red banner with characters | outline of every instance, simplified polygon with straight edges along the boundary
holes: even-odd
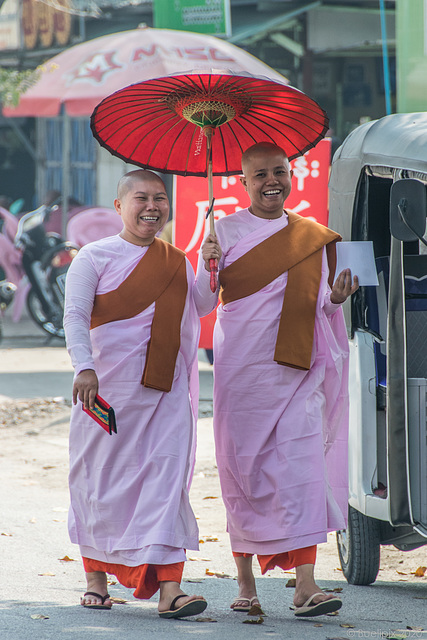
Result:
[[[328,223],[328,184],[331,155],[331,139],[324,139],[303,156],[290,163],[293,170],[292,191],[285,204],[286,209],[311,218],[324,225]],[[207,178],[174,176],[174,212],[173,241],[175,245],[185,251],[196,272],[199,250],[203,239],[209,230],[209,221],[205,219],[208,206],[208,183]],[[220,177],[214,176],[213,183],[215,221],[250,205],[248,196],[238,176]],[[200,348],[212,348],[212,335],[216,311],[202,319],[202,326],[200,342]]]

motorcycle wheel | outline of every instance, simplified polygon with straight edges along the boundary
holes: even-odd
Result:
[[[58,312],[56,318],[47,318],[40,301],[35,291],[31,289],[28,294],[26,302],[29,314],[34,322],[39,326],[48,334],[52,336],[64,339],[65,334],[62,322],[62,309],[58,308]]]
[[[375,581],[379,571],[380,561],[380,522],[363,514],[349,505],[348,526],[346,530],[336,531],[338,551],[342,570],[349,584],[360,585],[369,585]]]

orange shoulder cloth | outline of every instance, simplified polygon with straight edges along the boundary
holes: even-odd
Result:
[[[335,232],[311,220],[289,212],[289,224],[253,248],[229,266],[220,271],[219,278],[221,287],[220,300],[224,304],[252,295],[266,286],[284,272],[289,271],[274,355],[274,360],[280,364],[306,371],[310,368],[314,331],[316,306],[321,276],[322,250],[326,244],[330,272],[329,282],[332,287],[336,264],[335,242],[342,238]]]
[[[180,347],[181,322],[185,304],[188,287],[184,252],[156,237],[145,254],[127,278],[114,290],[104,294],[96,295],[91,318],[91,329],[107,323],[134,317],[155,302],[155,309],[147,351],[145,366],[141,382],[144,386],[168,392],[172,386],[177,355]]]

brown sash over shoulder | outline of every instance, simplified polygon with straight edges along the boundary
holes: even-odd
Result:
[[[329,282],[332,287],[336,264],[335,242],[342,238],[335,232],[311,220],[289,212],[289,224],[285,227],[253,248],[229,266],[220,271],[219,277],[221,286],[220,299],[223,304],[249,296],[265,287],[285,271],[289,272],[284,298],[274,356],[274,360],[280,364],[294,368],[305,370],[310,369],[314,330],[316,306],[321,276],[322,250],[326,244],[330,273]]]
[[[110,322],[134,317],[155,302],[155,309],[147,351],[145,366],[141,382],[144,386],[168,392],[172,386],[177,355],[180,347],[180,337],[181,323],[188,288],[186,271],[185,256],[183,252],[156,237],[146,253],[126,279],[113,291],[95,296],[94,305],[91,318],[91,329]]]

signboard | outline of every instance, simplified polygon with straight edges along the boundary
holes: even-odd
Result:
[[[231,36],[230,0],[154,0],[153,7],[154,27],[197,32],[219,36],[220,35]]]
[[[70,4],[69,0],[57,0],[53,18],[54,23],[53,27],[56,43],[61,46],[66,45],[70,39],[72,22],[72,17],[70,11]],[[60,10],[62,6],[64,10]]]
[[[54,11],[53,7],[49,5],[44,2],[38,2],[37,8],[38,16],[38,28],[40,43],[42,47],[48,47],[52,46],[53,41],[54,37],[53,29],[54,21]]]
[[[293,171],[292,190],[285,204],[286,208],[325,225],[328,220],[328,184],[331,153],[331,139],[324,139],[313,149],[291,163]],[[196,272],[199,250],[203,239],[209,230],[209,223],[206,219],[208,204],[208,183],[206,178],[174,176],[174,216],[173,243],[185,252]],[[213,176],[213,191],[215,198],[215,221],[250,205],[249,198],[238,176],[221,177]],[[215,311],[203,319],[200,343],[200,348],[211,348],[213,327],[215,320]]]
[[[404,113],[423,111],[427,110],[427,97],[426,88],[427,66],[427,0],[411,0],[411,2],[400,1],[396,3],[396,49],[397,71],[397,112]]]
[[[56,43],[61,46],[67,44],[70,38],[71,32],[71,22],[72,18],[69,12],[69,0],[58,0],[54,6],[38,0],[22,0],[22,27],[24,43],[24,48],[29,49],[35,49],[38,43],[43,47],[52,47],[55,38]],[[60,9],[64,6],[64,10]]]
[[[22,0],[22,26],[24,42],[24,47],[27,49],[34,49],[37,43],[38,37],[38,14],[37,7],[33,1],[34,0]]]

